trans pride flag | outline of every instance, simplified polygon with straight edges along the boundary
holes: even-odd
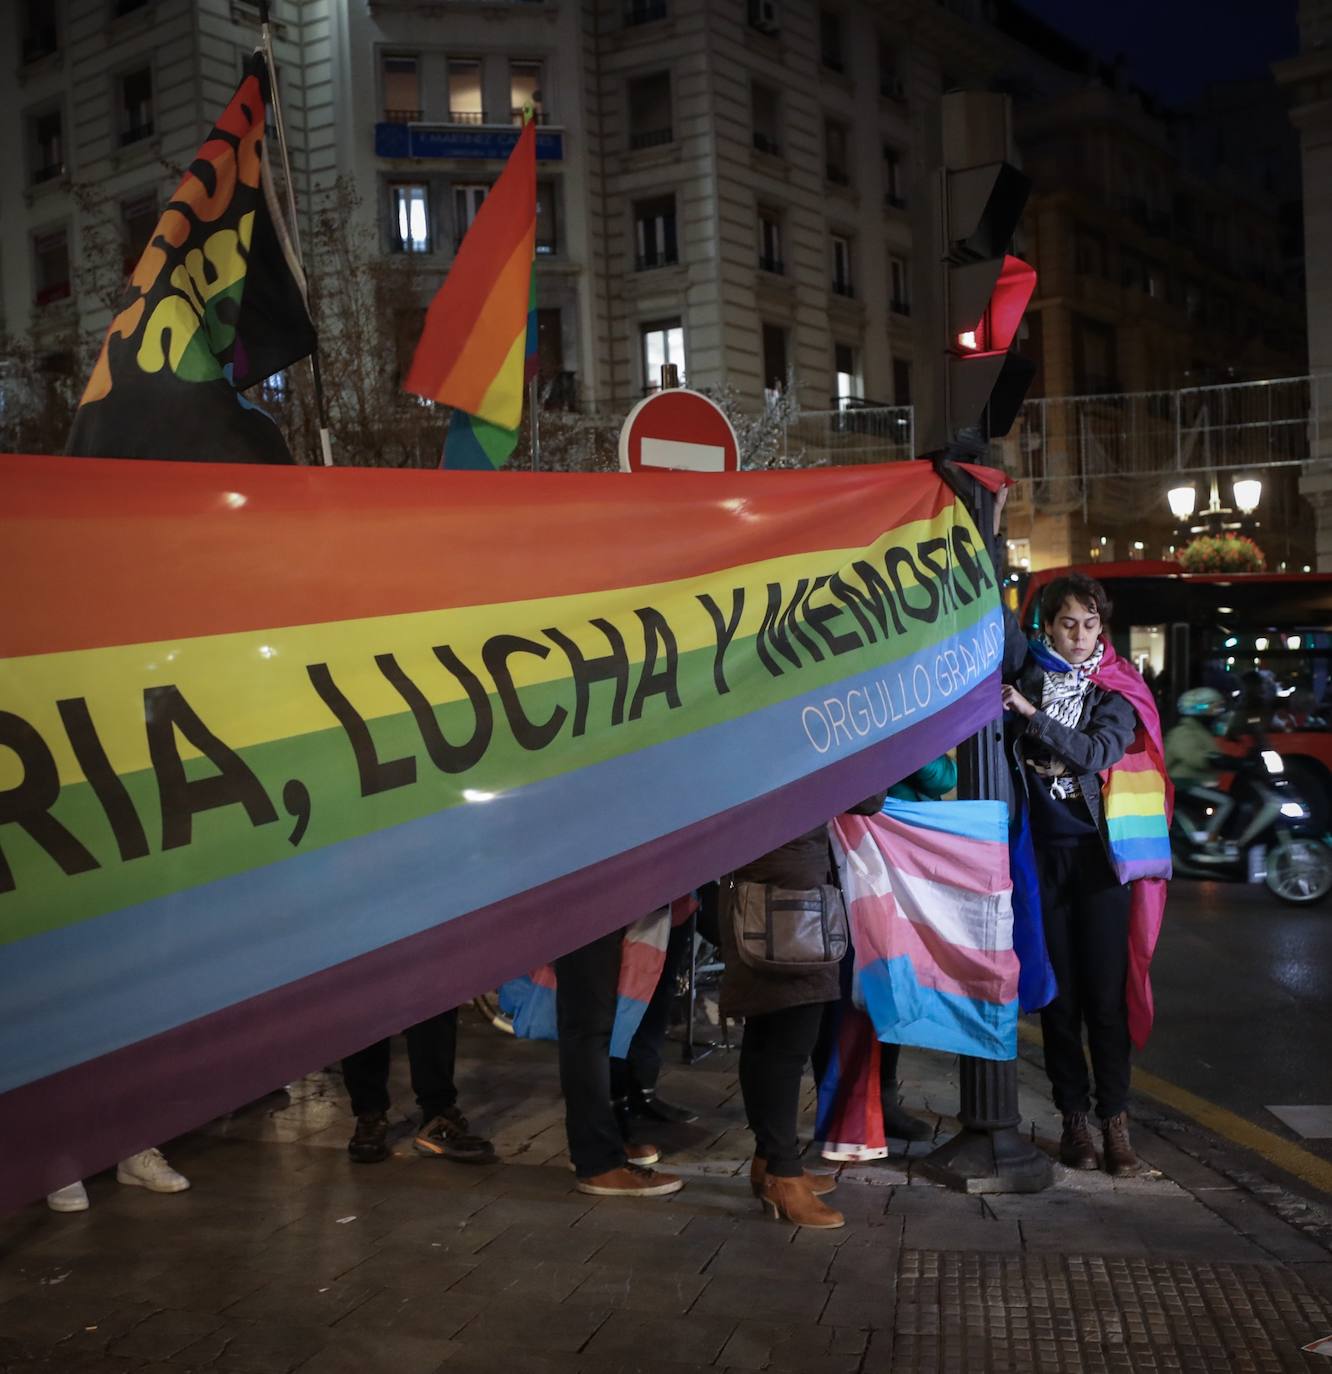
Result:
[[[855,956],[854,998],[868,1013],[880,1040],[984,1058],[1009,1059],[1016,1054],[1019,967],[1013,941],[1007,805],[999,801],[901,802],[889,798],[880,814],[870,817],[839,815],[830,825],[848,908]]]
[[[634,923],[625,931],[617,990],[617,1004],[610,1048],[610,1057],[625,1058],[662,973],[672,923],[670,909],[663,907]],[[545,964],[529,976],[508,981],[500,988],[500,1008],[512,1017],[514,1034],[524,1038],[557,1040],[555,969]]]
[[[499,179],[487,195],[464,238],[450,271],[431,304],[404,387],[407,392],[453,407],[443,466],[487,470],[500,466],[512,454],[521,420],[524,383],[535,361],[533,264],[536,232],[536,125],[528,120]]]

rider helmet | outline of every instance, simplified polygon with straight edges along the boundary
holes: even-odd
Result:
[[[1184,692],[1178,699],[1177,705],[1180,716],[1214,717],[1224,711],[1224,699],[1218,691],[1209,687],[1197,687]]]

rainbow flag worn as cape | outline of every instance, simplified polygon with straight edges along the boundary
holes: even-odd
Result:
[[[1154,1003],[1148,970],[1162,926],[1168,881],[1172,873],[1169,828],[1173,813],[1174,790],[1166,770],[1159,717],[1155,701],[1140,673],[1118,655],[1107,638],[1102,660],[1092,679],[1100,688],[1122,694],[1133,706],[1140,724],[1124,757],[1100,775],[1111,863],[1121,883],[1130,884],[1129,969],[1127,987],[1129,1029],[1133,1042],[1140,1050],[1148,1039],[1154,1019]],[[1070,666],[1041,641],[1034,639],[1028,647],[1043,668],[1066,672]]]
[[[849,914],[855,958],[854,999],[867,1010],[880,1040],[994,1059],[1012,1058],[1016,1052],[1019,966],[1014,950],[1006,804],[996,801],[902,802],[889,798],[880,814],[868,818],[842,814],[829,824]]]
[[[610,1048],[611,1057],[624,1058],[656,988],[664,964],[671,927],[671,907],[663,906],[628,927],[624,935],[617,989],[617,1003]],[[556,1013],[557,974],[551,965],[543,965],[530,975],[507,981],[500,989],[500,1008],[512,1017],[514,1034],[524,1038],[556,1040],[558,1036]]]
[[[535,331],[528,328],[533,308],[532,274],[536,229],[536,123],[527,122],[500,177],[486,197],[465,236],[446,279],[432,301],[404,387],[405,391],[453,408],[444,466],[489,469],[503,464],[514,448],[520,423],[528,352],[535,352]]]

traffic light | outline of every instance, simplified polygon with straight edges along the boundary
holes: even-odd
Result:
[[[1030,190],[1030,180],[1016,167],[1003,159],[965,166],[968,151],[976,146],[975,138],[959,137],[951,149],[946,135],[942,184],[943,203],[946,354],[946,419],[950,440],[981,442],[1009,433],[1035,372],[1035,365],[1012,350],[1023,315],[1036,286],[1036,270],[1008,251]],[[972,119],[985,108],[974,104],[1003,98],[968,93],[944,98],[972,101],[966,112]]]

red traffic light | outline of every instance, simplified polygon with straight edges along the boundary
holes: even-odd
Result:
[[[1012,345],[1027,306],[1035,290],[1037,275],[1034,267],[1011,255],[1006,254],[992,288],[988,291],[982,315],[973,325],[958,329],[954,337],[955,352],[971,355],[1004,352]],[[988,264],[976,264],[958,270],[958,275],[970,278],[969,285],[973,290],[987,285],[980,278]]]

